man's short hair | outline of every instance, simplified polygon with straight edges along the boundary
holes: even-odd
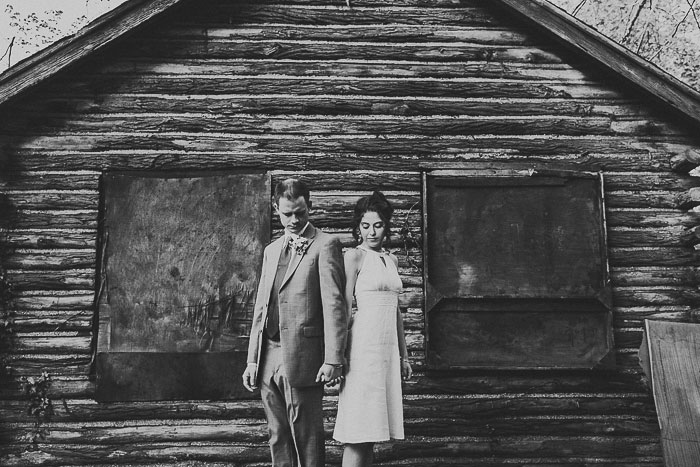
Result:
[[[310,192],[308,186],[301,180],[293,178],[289,178],[279,182],[276,186],[274,197],[275,204],[279,204],[279,199],[283,197],[291,201],[295,200],[301,196],[303,196],[307,204],[309,204],[310,196]]]

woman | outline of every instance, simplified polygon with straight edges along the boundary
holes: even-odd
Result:
[[[383,244],[390,234],[390,222],[393,209],[382,193],[375,191],[372,195],[363,197],[356,203],[353,220],[353,234],[359,245],[345,253],[346,293],[347,309],[351,324],[347,351],[348,363],[345,379],[340,391],[337,418],[333,438],[345,444],[342,467],[364,467],[372,464],[374,442],[404,438],[401,382],[401,378],[409,379],[413,371],[408,361],[401,314],[398,304],[398,296],[403,287],[398,272],[396,257],[383,249]],[[352,306],[353,296],[357,304],[357,313],[352,317]]]

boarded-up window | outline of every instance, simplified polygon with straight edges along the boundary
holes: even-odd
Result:
[[[241,395],[240,375],[245,365],[245,351],[263,250],[270,237],[270,181],[266,174],[238,174],[193,176],[109,174],[104,177],[104,214],[102,236],[102,257],[97,366],[97,400],[225,399]]]
[[[428,365],[434,368],[589,368],[608,363],[612,347],[611,298],[608,276],[601,175],[588,173],[505,173],[486,175],[475,173],[433,172],[425,176],[425,211],[427,349]]]

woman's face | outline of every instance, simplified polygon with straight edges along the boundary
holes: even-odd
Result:
[[[362,241],[365,245],[372,249],[377,250],[381,249],[386,230],[386,226],[384,222],[376,212],[372,211],[367,211],[363,216],[360,222],[359,228]]]

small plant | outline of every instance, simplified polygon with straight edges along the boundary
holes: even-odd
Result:
[[[422,272],[422,266],[411,256],[410,251],[411,248],[416,248],[422,251],[422,242],[421,238],[414,235],[410,228],[409,217],[412,213],[418,204],[416,201],[410,208],[405,217],[404,221],[399,230],[399,235],[402,241],[404,253],[407,261],[412,268],[418,272]]]
[[[34,449],[39,441],[43,441],[50,431],[43,424],[49,422],[54,413],[51,399],[47,396],[52,383],[51,377],[47,372],[43,372],[40,377],[33,377],[23,378],[24,394],[30,399],[27,414],[34,417],[34,425],[28,436],[29,445],[27,449]]]

